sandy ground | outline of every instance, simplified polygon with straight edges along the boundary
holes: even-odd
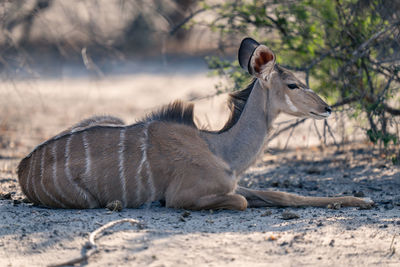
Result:
[[[400,259],[400,168],[393,165],[380,155],[379,151],[367,143],[360,142],[338,147],[333,145],[320,149],[318,136],[310,130],[314,124],[313,120],[296,130],[285,149],[288,134],[276,139],[261,160],[242,177],[240,184],[254,188],[265,188],[315,196],[355,195],[371,197],[378,205],[370,210],[359,210],[355,208],[329,209],[312,208],[296,209],[269,208],[249,209],[243,212],[227,211],[212,211],[190,212],[165,208],[157,203],[137,209],[128,209],[117,213],[102,209],[90,210],[53,210],[33,206],[28,203],[20,203],[23,197],[17,182],[16,167],[20,159],[36,145],[72,124],[92,114],[111,114],[119,116],[128,122],[133,122],[150,110],[177,98],[186,99],[200,98],[213,94],[215,79],[208,78],[204,68],[194,72],[183,66],[175,66],[132,75],[115,75],[101,80],[82,78],[71,79],[7,82],[0,82],[0,145],[0,191],[2,195],[0,202],[0,266],[42,266],[62,262],[79,256],[90,232],[111,221],[123,218],[134,218],[144,224],[140,229],[129,224],[118,225],[108,230],[98,238],[99,252],[88,260],[88,266],[298,266],[306,265],[323,266],[349,265],[354,266],[398,266]],[[224,96],[195,101],[200,106],[196,110],[200,124],[216,129],[226,118],[226,111],[220,107],[224,100]],[[330,121],[333,130],[341,132],[337,118],[333,117]],[[285,211],[295,213],[299,217],[289,220],[283,219]],[[348,135],[354,135],[357,131],[349,130]],[[316,122],[317,127],[321,127],[322,122]],[[289,118],[282,118],[281,123]]]

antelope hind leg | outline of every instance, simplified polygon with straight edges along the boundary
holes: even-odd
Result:
[[[225,195],[207,195],[199,198],[192,203],[188,205],[184,205],[180,208],[183,208],[193,210],[201,210],[216,209],[243,210],[247,209],[247,203],[246,199],[242,196],[237,194],[227,194]]]
[[[299,207],[303,206],[320,207],[327,207],[330,205],[334,205],[339,204],[345,207],[359,207],[365,209],[371,208],[375,203],[371,200],[363,199],[355,197],[350,196],[340,197],[311,197],[301,196],[284,192],[268,191],[255,190],[249,189],[242,187],[237,187],[236,193],[245,197],[248,202],[248,207],[269,207],[273,206],[290,207]]]

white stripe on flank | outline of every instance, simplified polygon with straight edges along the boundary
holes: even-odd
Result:
[[[149,201],[154,201],[155,197],[155,190],[152,172],[151,171],[149,162],[147,157],[148,139],[149,141],[148,134],[148,128],[149,124],[147,124],[144,130],[144,139],[143,137],[141,146],[144,162],[146,165],[146,172],[148,177],[147,178],[147,183],[149,187],[150,193],[150,199],[146,200]]]
[[[52,195],[50,193],[46,188],[44,185],[43,181],[44,177],[44,163],[45,157],[46,147],[45,145],[42,149],[42,152],[40,166],[40,181],[41,187],[44,193],[54,202],[60,206],[64,208],[65,208],[65,205],[59,201]]]
[[[294,112],[298,111],[298,110],[294,105],[290,99],[288,95],[285,94],[285,98],[286,102],[289,106],[290,109]]]
[[[137,198],[136,202],[138,205],[142,204],[141,199],[141,193],[143,186],[141,180],[141,174],[143,165],[146,159],[145,159],[142,154],[142,159],[138,167],[138,169],[135,177],[136,183],[136,194]]]
[[[33,191],[34,192],[37,199],[39,200],[40,204],[43,204],[44,206],[44,203],[42,199],[40,197],[37,191],[36,184],[37,181],[33,181],[32,179],[32,183]],[[35,175],[37,162],[35,160],[35,172],[32,174]],[[38,153],[36,150],[35,157],[37,153]],[[39,175],[39,179],[40,181],[40,177]],[[41,183],[41,181],[38,182]],[[35,159],[37,158],[36,156]]]
[[[155,193],[156,195],[155,189],[153,177],[151,170],[150,164],[148,160],[146,160],[146,167],[148,178],[148,183],[150,190],[151,195],[150,196],[150,202],[154,201],[155,199]]]
[[[27,176],[26,184],[25,185],[25,189],[28,196],[29,193],[29,184],[31,179],[31,175],[33,162],[33,154],[29,160],[29,168]]]
[[[119,164],[119,174],[122,190],[122,198],[123,206],[126,207],[127,205],[127,199],[126,194],[127,196],[126,187],[126,180],[124,168],[125,160],[124,156],[125,146],[125,136],[126,128],[122,128],[120,132],[120,140],[118,145],[119,149],[118,148]]]
[[[57,173],[57,142],[54,142],[52,149],[53,160],[54,160],[52,168],[53,182],[55,186],[55,188],[57,192],[61,197],[63,199],[69,200],[68,199],[65,195],[59,183]]]
[[[42,204],[44,204],[44,203],[40,197],[37,191],[36,184],[37,181],[33,181],[32,179],[32,185],[34,193],[38,201]],[[35,175],[37,164],[36,160],[35,160],[34,165],[34,170],[33,175]],[[36,150],[36,153],[34,153],[35,157],[38,152]],[[36,157],[34,158],[36,159]],[[38,178],[40,179],[40,177]],[[38,181],[40,182],[42,181]]]
[[[90,176],[91,168],[91,158],[90,154],[89,145],[87,137],[87,132],[83,132],[82,135],[82,140],[84,148],[85,154],[85,174],[88,178]]]
[[[146,202],[149,200],[151,201],[154,199],[155,195],[155,191],[152,174],[150,168],[150,166],[147,160],[148,130],[149,123],[148,122],[145,126],[143,133],[144,136],[140,139],[141,142],[140,147],[142,154],[142,158],[140,164],[139,164],[136,176],[137,186],[136,195],[137,193],[137,202],[138,204],[142,204],[140,196],[141,196],[141,190],[143,190],[143,185],[141,181],[141,173],[143,169],[143,165],[145,164],[147,177],[147,184],[149,187],[150,193],[150,197]]]
[[[85,193],[73,179],[69,166],[70,156],[70,145],[73,135],[70,135],[67,140],[66,142],[65,153],[65,166],[64,171],[65,169],[65,174],[69,182],[75,189],[82,198],[90,205],[87,194]]]
[[[32,153],[31,155],[30,166],[30,170],[28,173],[28,175],[27,188],[31,187],[33,189],[32,196],[34,198],[40,202],[41,202],[37,194],[34,181],[33,180],[33,176],[35,175],[36,167],[35,162],[36,164],[35,158],[36,160],[36,153]]]

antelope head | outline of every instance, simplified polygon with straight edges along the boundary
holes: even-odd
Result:
[[[331,109],[328,104],[323,101],[319,96],[298,79],[295,76],[292,72],[276,64],[276,58],[274,53],[266,46],[262,45],[250,38],[245,38],[242,42],[239,51],[239,64],[252,75],[258,79],[259,83],[264,89],[268,91],[270,98],[269,103],[278,113],[282,112],[299,117],[309,117],[317,119],[323,119],[328,117],[331,113]]]

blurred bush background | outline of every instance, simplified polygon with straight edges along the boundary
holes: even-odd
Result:
[[[122,62],[155,59],[164,62],[181,57],[205,57],[213,74],[223,77],[226,82],[216,85],[217,93],[241,89],[249,82],[249,78],[239,67],[235,57],[237,47],[243,37],[250,36],[272,48],[276,52],[279,63],[303,76],[308,85],[327,99],[335,111],[355,121],[369,140],[378,145],[395,163],[399,163],[400,69],[400,1],[368,0],[231,0],[224,1],[164,0],[85,0],[24,0],[2,1],[0,5],[0,66],[2,79],[39,78],[48,76],[57,77],[62,76],[64,65],[82,66],[79,71],[101,78]],[[324,122],[324,136],[332,130],[329,124]],[[285,129],[298,126],[306,120],[297,120]]]
[[[203,3],[204,8],[213,10],[215,19],[208,24],[211,29],[219,34],[222,39],[231,39],[230,36],[247,35],[255,37],[276,51],[278,62],[290,69],[304,73],[307,85],[326,97],[337,111],[342,111],[360,123],[369,140],[385,149],[393,147],[392,161],[399,164],[398,144],[399,136],[400,97],[399,92],[400,72],[400,1],[366,0],[340,0],[264,1],[241,1],[231,0],[214,6],[210,3]],[[227,61],[212,57],[209,65],[220,75],[228,76],[233,82],[232,88],[242,88],[248,81],[236,62]]]
[[[186,30],[180,25],[196,6],[197,1],[189,0],[166,0],[162,1],[150,0],[146,1],[140,0],[102,0],[98,1],[90,0],[86,1],[78,0],[65,1],[57,0],[19,0],[15,1],[3,1],[0,5],[0,52],[1,70],[10,74],[16,71],[34,75],[33,65],[84,63],[86,67],[99,73],[112,60],[123,60],[135,57],[143,58],[168,53],[188,53],[204,49],[205,43],[190,48],[190,30]]]

